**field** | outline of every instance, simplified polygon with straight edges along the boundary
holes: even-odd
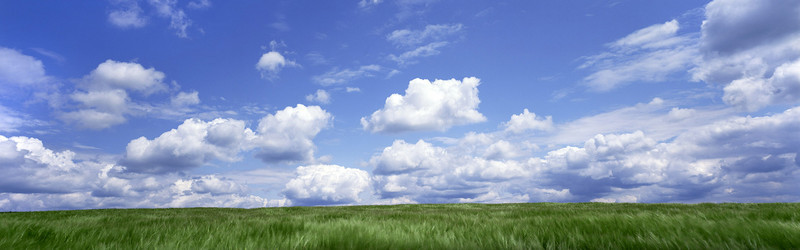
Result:
[[[723,248],[800,249],[800,203],[746,204],[617,204],[587,203],[530,203],[526,204],[448,204],[369,206],[260,208],[256,209],[207,208],[158,209],[121,209],[0,213],[0,249],[56,248],[85,249],[151,248],[214,249],[359,248],[442,249],[507,248],[537,249],[564,248],[611,248],[615,249],[668,248],[718,249]]]

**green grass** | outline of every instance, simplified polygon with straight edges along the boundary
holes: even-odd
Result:
[[[531,203],[527,204],[445,204],[378,206],[263,208],[257,209],[203,208],[165,209],[121,209],[0,213],[0,249],[64,249],[174,248],[187,249],[284,249],[288,248],[471,249],[482,248],[539,249],[565,248],[660,249],[688,248],[695,249],[800,249],[800,203],[746,204],[661,204]]]

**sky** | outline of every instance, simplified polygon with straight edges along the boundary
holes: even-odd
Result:
[[[446,0],[246,1],[179,0],[37,1],[9,0],[0,4],[0,211],[113,208],[302,206],[428,203],[584,202],[692,203],[705,202],[800,202],[800,4],[797,0],[736,0],[464,1]]]

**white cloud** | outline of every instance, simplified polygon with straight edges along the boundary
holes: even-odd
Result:
[[[44,67],[41,61],[33,57],[23,54],[19,51],[3,47],[0,47],[0,84],[7,88],[11,86],[29,86],[43,82],[47,80]]]
[[[101,90],[120,89],[136,91],[146,95],[167,90],[167,86],[164,83],[165,74],[152,68],[145,68],[140,64],[132,62],[119,62],[109,59],[97,66],[90,74],[83,77],[79,84],[80,87],[89,90]]]
[[[584,64],[578,68],[593,70],[591,74],[583,79],[584,84],[594,91],[608,91],[623,85],[635,82],[661,82],[667,80],[669,76],[690,68],[699,56],[697,46],[697,39],[694,34],[677,35],[680,25],[676,19],[660,24],[653,25],[634,32],[608,45],[609,51],[586,57]]]
[[[459,23],[460,24],[449,24],[427,25],[423,30],[408,30],[410,29],[395,30],[386,36],[386,40],[397,46],[408,47],[412,47],[431,41],[441,41],[450,36],[456,34],[462,30],[463,25]]]
[[[506,132],[517,133],[521,133],[526,131],[535,130],[541,130],[545,131],[552,130],[553,126],[552,117],[548,116],[543,119],[542,120],[540,116],[538,119],[535,113],[531,113],[528,109],[524,109],[523,112],[524,113],[512,115],[509,121],[503,124]]]
[[[488,160],[484,158],[461,154],[453,154],[447,149],[434,146],[427,142],[421,140],[414,144],[409,144],[401,140],[396,140],[392,145],[370,159],[370,165],[374,166],[373,178],[376,191],[382,199],[403,199],[403,203],[424,202],[429,203],[477,201],[484,202],[492,202],[484,195],[492,192],[501,194],[493,196],[493,201],[506,200],[516,200],[512,197],[525,197],[524,190],[507,190],[515,185],[516,181],[522,181],[531,177],[535,170],[531,164],[509,160]]]
[[[253,144],[260,149],[256,154],[257,157],[266,162],[291,161],[314,162],[313,154],[315,149],[312,139],[323,129],[327,128],[333,119],[333,116],[318,106],[307,106],[299,104],[295,107],[286,107],[285,109],[278,111],[273,115],[269,114],[260,120],[257,129],[258,135]]]
[[[175,107],[184,107],[192,105],[196,105],[200,103],[200,102],[197,90],[192,92],[179,92],[175,97],[174,95],[171,99],[171,105]]]
[[[636,47],[641,46],[646,48],[651,47],[658,47],[669,44],[670,39],[675,39],[679,26],[678,20],[673,20],[660,24],[653,25],[636,31],[612,43],[612,46],[617,47]]]
[[[187,38],[187,28],[191,26],[192,22],[185,13],[182,9],[176,7],[177,1],[175,0],[148,0],[149,4],[155,9],[159,16],[171,19],[170,20],[169,28],[176,30],[176,35],[183,38]]]
[[[329,104],[330,102],[330,95],[327,91],[320,89],[318,89],[315,93],[307,95],[305,99],[310,102],[315,102],[323,104]]]
[[[223,176],[211,175],[183,178],[172,175],[150,175],[125,172],[122,167],[109,163],[98,162],[93,160],[79,160],[79,156],[68,150],[57,152],[47,149],[39,139],[25,137],[8,137],[0,136],[0,165],[4,170],[4,175],[0,179],[0,211],[20,211],[66,209],[112,208],[119,207],[185,207],[189,206],[220,207],[249,207],[280,206],[289,204],[286,200],[269,200],[253,195],[246,195],[247,187]]]
[[[648,103],[640,103],[635,105],[585,117],[561,124],[555,125],[555,131],[550,135],[543,135],[542,140],[557,144],[573,145],[597,134],[618,133],[629,133],[640,130],[657,140],[666,140],[693,128],[706,125],[730,115],[735,111],[729,108],[715,107],[696,108],[691,111],[671,111],[673,101],[666,101],[660,98],[654,98]],[[687,112],[694,113],[689,119],[680,117]]]
[[[123,10],[117,10],[113,11],[108,14],[108,21],[112,24],[118,27],[123,28],[139,28],[144,27],[147,23],[147,19],[142,16],[142,10],[135,1],[133,6]]]
[[[313,165],[309,166],[301,166],[296,169],[296,177],[291,180],[287,183],[283,193],[295,205],[320,205],[343,204],[351,204],[360,202],[359,194],[368,190],[370,183],[369,174],[365,171],[358,169],[344,167],[336,165]]]
[[[388,58],[396,62],[400,65],[405,65],[414,64],[418,62],[413,59],[432,56],[440,53],[439,48],[446,46],[448,42],[443,41],[441,42],[435,42],[422,46],[421,46],[409,51],[407,51],[399,55],[389,54]]]
[[[349,69],[339,70],[337,67],[321,75],[315,76],[311,79],[315,82],[323,86],[327,86],[341,84],[345,84],[354,80],[365,77],[372,77],[374,72],[378,72],[382,68],[378,65],[365,65],[355,69]]]
[[[137,63],[106,60],[90,73],[78,81],[78,89],[68,97],[78,105],[76,110],[62,112],[57,116],[62,120],[82,128],[95,129],[103,129],[123,123],[127,121],[126,115],[131,114],[134,106],[138,105],[131,100],[128,91],[134,91],[146,96],[159,92],[167,91],[167,85],[163,82],[165,74],[152,68],[145,68]]]
[[[291,60],[287,60],[282,54],[276,51],[270,51],[262,55],[256,65],[256,69],[260,71],[262,78],[268,79],[272,79],[277,78],[278,73],[285,67],[295,67],[300,65]]]
[[[360,88],[356,87],[346,87],[346,92],[350,93],[353,92],[359,92],[361,91]]]
[[[148,173],[163,173],[180,171],[206,164],[213,160],[237,161],[239,152],[249,147],[247,141],[256,137],[253,131],[245,127],[245,122],[237,120],[219,118],[209,122],[193,119],[189,119],[175,129],[169,131],[152,140],[143,137],[133,140],[127,144],[125,158],[119,163],[126,167],[128,171]]]
[[[701,80],[709,83],[724,84],[725,95],[722,99],[728,104],[752,111],[774,104],[797,103],[798,83],[792,67],[796,67],[800,57],[800,16],[797,11],[800,7],[800,3],[788,1],[717,0],[707,4],[705,11],[706,19],[702,25],[700,45],[703,58],[692,71],[694,80]]]
[[[415,79],[410,81],[404,95],[394,94],[387,98],[383,109],[376,110],[369,118],[362,117],[361,122],[363,129],[372,132],[384,132],[393,133],[409,131],[437,130],[442,132],[453,126],[481,122],[487,119],[476,110],[480,102],[477,88],[480,83],[479,78],[469,77],[460,81],[455,79],[445,80],[435,80],[432,84],[429,80]]]

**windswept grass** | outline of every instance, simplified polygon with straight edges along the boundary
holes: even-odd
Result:
[[[30,248],[59,249],[179,248],[186,249],[278,249],[296,248],[461,249],[492,248],[535,249],[570,248],[654,249],[677,248],[708,249],[734,248],[759,249],[800,249],[800,203],[764,204],[669,204],[533,203],[529,204],[447,204],[333,207],[304,207],[241,209],[218,208],[152,209],[122,209],[0,213],[0,249],[26,249]]]

